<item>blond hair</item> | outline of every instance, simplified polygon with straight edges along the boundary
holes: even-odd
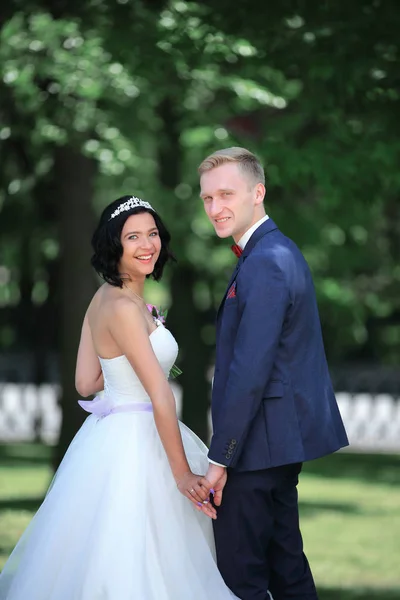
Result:
[[[265,177],[264,170],[258,158],[252,153],[245,148],[237,147],[232,147],[220,150],[213,153],[203,160],[198,169],[200,175],[215,168],[227,163],[237,163],[242,172],[251,178],[255,184],[260,183],[265,184]]]

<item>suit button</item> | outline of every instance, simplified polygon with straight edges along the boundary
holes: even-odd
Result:
[[[236,445],[237,441],[236,439],[232,439],[231,442],[233,445]]]
[[[232,450],[234,449],[234,445],[232,444],[229,445],[229,450],[233,451]]]
[[[232,458],[231,457],[231,454],[226,454],[225,458],[228,459]]]

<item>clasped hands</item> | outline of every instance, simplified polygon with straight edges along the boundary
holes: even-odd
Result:
[[[213,519],[217,519],[217,512],[215,506],[221,506],[223,491],[227,478],[226,468],[220,467],[211,463],[205,476],[195,474],[190,471],[186,472],[177,482],[177,486],[180,492],[192,502],[197,509]],[[213,495],[213,505],[210,501],[210,494]]]

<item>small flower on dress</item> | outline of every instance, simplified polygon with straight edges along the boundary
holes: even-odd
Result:
[[[155,320],[159,320],[162,324],[165,324],[166,320],[167,313],[168,313],[167,309],[159,309],[154,305],[150,304],[146,304],[147,307],[149,311],[152,315]]]

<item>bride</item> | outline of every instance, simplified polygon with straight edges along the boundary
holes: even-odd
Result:
[[[135,197],[122,197],[104,210],[92,241],[94,252],[91,264],[106,282],[94,295],[84,319],[76,366],[76,389],[83,397],[98,393],[94,400],[79,402],[91,414],[73,440],[59,468],[43,503],[11,555],[0,577],[0,600],[204,600],[207,596],[219,600],[231,600],[234,596],[224,583],[216,565],[211,519],[217,516],[209,495],[214,493],[214,505],[220,505],[224,480],[218,482],[213,491],[204,477],[208,464],[206,447],[195,434],[177,420],[175,404],[168,377],[177,355],[177,345],[171,333],[149,311],[143,299],[144,280],[151,275],[156,281],[160,279],[166,262],[172,258],[169,248],[170,235],[151,205]]]

